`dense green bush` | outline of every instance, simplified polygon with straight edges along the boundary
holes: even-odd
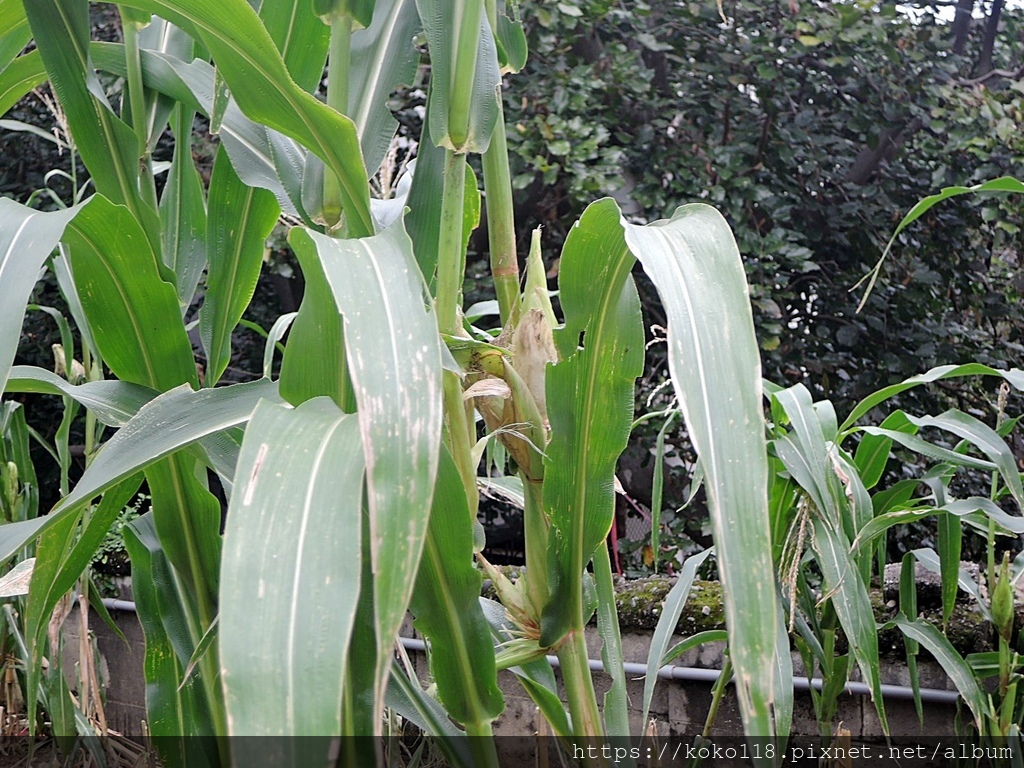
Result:
[[[785,3],[726,2],[727,24],[710,3],[617,5],[600,0],[566,0],[552,6],[524,2],[531,49],[525,88],[508,93],[506,105],[523,212],[549,229],[552,244],[595,191],[619,190],[638,204],[637,217],[651,221],[684,201],[703,199],[721,208],[733,225],[748,268],[767,376],[777,382],[801,380],[845,404],[877,387],[933,365],[974,359],[1002,366],[1024,354],[1024,321],[1013,311],[1024,289],[1019,265],[1024,208],[1020,199],[954,203],[934,211],[898,243],[882,282],[860,315],[855,312],[861,293],[848,291],[876,261],[898,219],[914,202],[941,186],[974,183],[1018,170],[1024,162],[1024,84],[1001,77],[970,81],[981,43],[979,29],[963,56],[952,55],[950,27],[925,12],[916,22],[887,5],[840,2],[803,2],[793,13]],[[1016,66],[1024,13],[1006,8],[994,50],[995,68]]]

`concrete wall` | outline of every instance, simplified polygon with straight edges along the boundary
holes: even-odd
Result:
[[[145,682],[144,673],[145,643],[142,629],[135,612],[113,611],[109,613],[123,636],[123,640],[94,612],[90,612],[89,630],[94,636],[102,661],[100,673],[106,696],[105,711],[108,728],[127,736],[143,736],[142,724],[145,719]],[[79,610],[76,606],[64,624],[64,645],[63,662],[65,671],[72,686],[77,678],[75,668],[79,660],[81,625]]]

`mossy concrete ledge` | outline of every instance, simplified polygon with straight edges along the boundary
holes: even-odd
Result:
[[[616,578],[615,583],[619,624],[623,631],[653,631],[660,620],[664,601],[677,579],[666,576],[652,576],[639,579]],[[707,630],[726,628],[721,584],[717,581],[696,579],[675,628],[675,634],[687,636]],[[962,654],[995,649],[993,628],[969,597],[961,593],[944,631],[955,649]],[[919,614],[939,628],[943,628],[941,605],[937,605],[929,581],[922,579],[919,588]],[[875,588],[869,591],[876,622],[883,625],[897,614],[897,602],[888,591]],[[902,635],[897,628],[880,632],[879,646],[882,656],[903,659]],[[1024,600],[1018,606],[1015,627],[1024,627]],[[503,570],[510,579],[518,578],[522,569],[507,566]],[[494,598],[493,590],[485,587],[484,596]]]

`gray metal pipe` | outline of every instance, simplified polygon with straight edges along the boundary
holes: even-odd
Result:
[[[669,665],[665,665],[658,669],[658,677],[662,679],[678,680],[714,684],[722,674],[719,670]],[[960,695],[952,691],[924,688],[919,690],[922,702],[931,703],[954,704]],[[881,692],[884,698],[907,700],[913,700],[913,688],[893,685],[881,685]],[[804,677],[793,677],[794,690],[806,691],[812,687],[820,691],[823,685],[823,680]],[[103,598],[103,605],[109,609],[130,612],[136,612],[135,603],[131,601]],[[870,696],[872,692],[869,686],[860,682],[847,682],[845,692],[854,695]],[[642,677],[646,675],[647,670],[646,665],[626,661],[622,666],[626,675]],[[427,648],[423,639],[400,637],[402,644],[407,650],[423,651]],[[590,670],[604,671],[604,665],[600,660],[588,659]],[[549,655],[546,658],[553,667],[559,667],[558,657]]]
[[[658,678],[714,684],[718,680],[721,674],[720,670],[670,665],[659,667]],[[933,703],[954,704],[960,696],[957,692],[923,688],[920,692],[922,702]],[[883,698],[913,700],[913,689],[909,687],[890,685],[881,685]],[[804,677],[793,677],[794,690],[807,691],[812,687],[820,691],[823,685],[823,680]],[[869,686],[860,682],[848,682],[845,688],[845,692],[855,695],[871,696],[872,692]],[[642,677],[647,673],[647,665],[625,661],[623,668],[626,675]],[[401,642],[407,650],[425,651],[425,642],[419,639],[401,637]],[[604,672],[604,665],[600,660],[588,659],[589,669]],[[550,655],[546,657],[553,667],[560,666],[557,657]]]

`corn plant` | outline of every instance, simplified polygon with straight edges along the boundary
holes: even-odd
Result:
[[[815,402],[804,385],[769,389],[773,419],[770,435],[772,478],[770,501],[774,555],[795,644],[808,670],[814,670],[825,683],[811,693],[822,737],[830,738],[839,699],[855,663],[871,693],[883,730],[889,731],[880,688],[878,630],[897,627],[904,635],[911,686],[919,690],[916,655],[923,645],[953,679],[970,713],[969,721],[982,736],[1010,736],[1010,726],[1019,727],[1017,686],[1019,661],[1010,650],[1013,610],[1011,574],[1007,560],[996,574],[994,551],[996,535],[1018,538],[1024,533],[1021,474],[1005,438],[1018,421],[1004,418],[1001,406],[995,428],[956,408],[935,416],[915,416],[896,408],[877,426],[857,426],[867,414],[908,389],[933,382],[969,376],[1002,377],[1002,388],[1024,390],[1024,371],[1002,371],[978,364],[942,366],[883,389],[860,401],[841,425],[829,400]],[[950,619],[959,589],[969,592],[998,632],[999,652],[963,659],[940,630],[916,614],[915,562],[940,574],[943,623]],[[895,527],[928,518],[937,520],[937,549],[921,548],[907,554],[901,566],[899,614],[879,628],[867,592],[873,573],[884,574],[886,532]],[[990,602],[960,564],[963,532],[974,530],[987,538],[989,584],[995,585]],[[917,478],[905,478],[882,488],[882,481],[893,446],[916,453],[931,465]],[[949,485],[957,471],[965,469],[992,473],[990,497],[954,498]],[[984,693],[978,680],[995,669],[1000,680],[996,698]],[[822,579],[817,594],[807,580],[809,562]],[[836,652],[840,631],[847,639],[848,651]],[[1010,515],[997,502],[1006,502],[1019,513]],[[958,440],[952,449],[942,444],[952,438]]]
[[[643,226],[627,222],[611,199],[594,202],[574,225],[560,254],[559,318],[550,302],[539,249],[520,280],[500,89],[528,55],[515,0],[131,0],[119,4],[124,43],[91,42],[85,0],[0,0],[0,114],[32,88],[50,83],[96,193],[64,210],[43,212],[0,199],[0,383],[5,391],[66,396],[108,428],[85,473],[47,515],[0,529],[0,559],[37,539],[39,554],[28,600],[30,675],[38,676],[46,617],[86,565],[117,513],[146,480],[153,510],[126,529],[137,605],[145,632],[148,727],[152,735],[380,735],[386,706],[402,709],[431,733],[487,737],[503,706],[495,671],[511,666],[558,735],[629,736],[611,570],[604,541],[612,524],[614,471],[633,419],[633,385],[644,364],[644,331],[632,270],[639,261],[666,304],[671,377],[703,469],[726,604],[731,659],[746,732],[760,736],[787,732],[792,693],[772,569],[760,368],[742,263],[725,219],[705,205],[684,205],[670,219]],[[288,334],[279,378],[217,387],[230,357],[231,335],[253,295],[267,236],[276,221],[284,221],[307,288]],[[79,384],[13,362],[23,308],[43,265],[56,273],[95,375]],[[520,488],[524,500],[527,569],[515,584],[495,575],[504,610],[489,619],[480,601],[478,486],[496,483]],[[385,100],[421,63],[413,41],[421,32],[429,48],[430,89],[416,161],[390,200],[371,199],[370,184],[397,129]],[[484,198],[499,327],[481,332],[463,316],[462,289],[468,237],[478,223]],[[438,704],[392,663],[394,641],[408,610],[429,643]],[[248,764],[269,759],[245,740],[208,747],[174,740],[163,743],[169,764]],[[614,685],[601,707],[594,692],[582,631],[595,611]],[[203,183],[189,150],[197,113],[220,139],[209,183]],[[303,764],[320,742],[279,741],[273,765]],[[493,741],[474,737],[469,758],[450,746],[455,761],[496,765]],[[225,533],[206,473],[215,471],[229,496]],[[344,741],[347,764],[371,764],[366,741]],[[560,657],[568,707],[558,700],[546,653]],[[153,162],[154,146],[168,132],[175,146],[168,168]],[[186,331],[197,321],[207,366],[198,370]],[[492,449],[503,477],[481,473],[481,456]],[[268,360],[288,323],[283,319],[270,333]],[[482,187],[467,159],[480,154]],[[491,625],[504,627],[496,650]]]

